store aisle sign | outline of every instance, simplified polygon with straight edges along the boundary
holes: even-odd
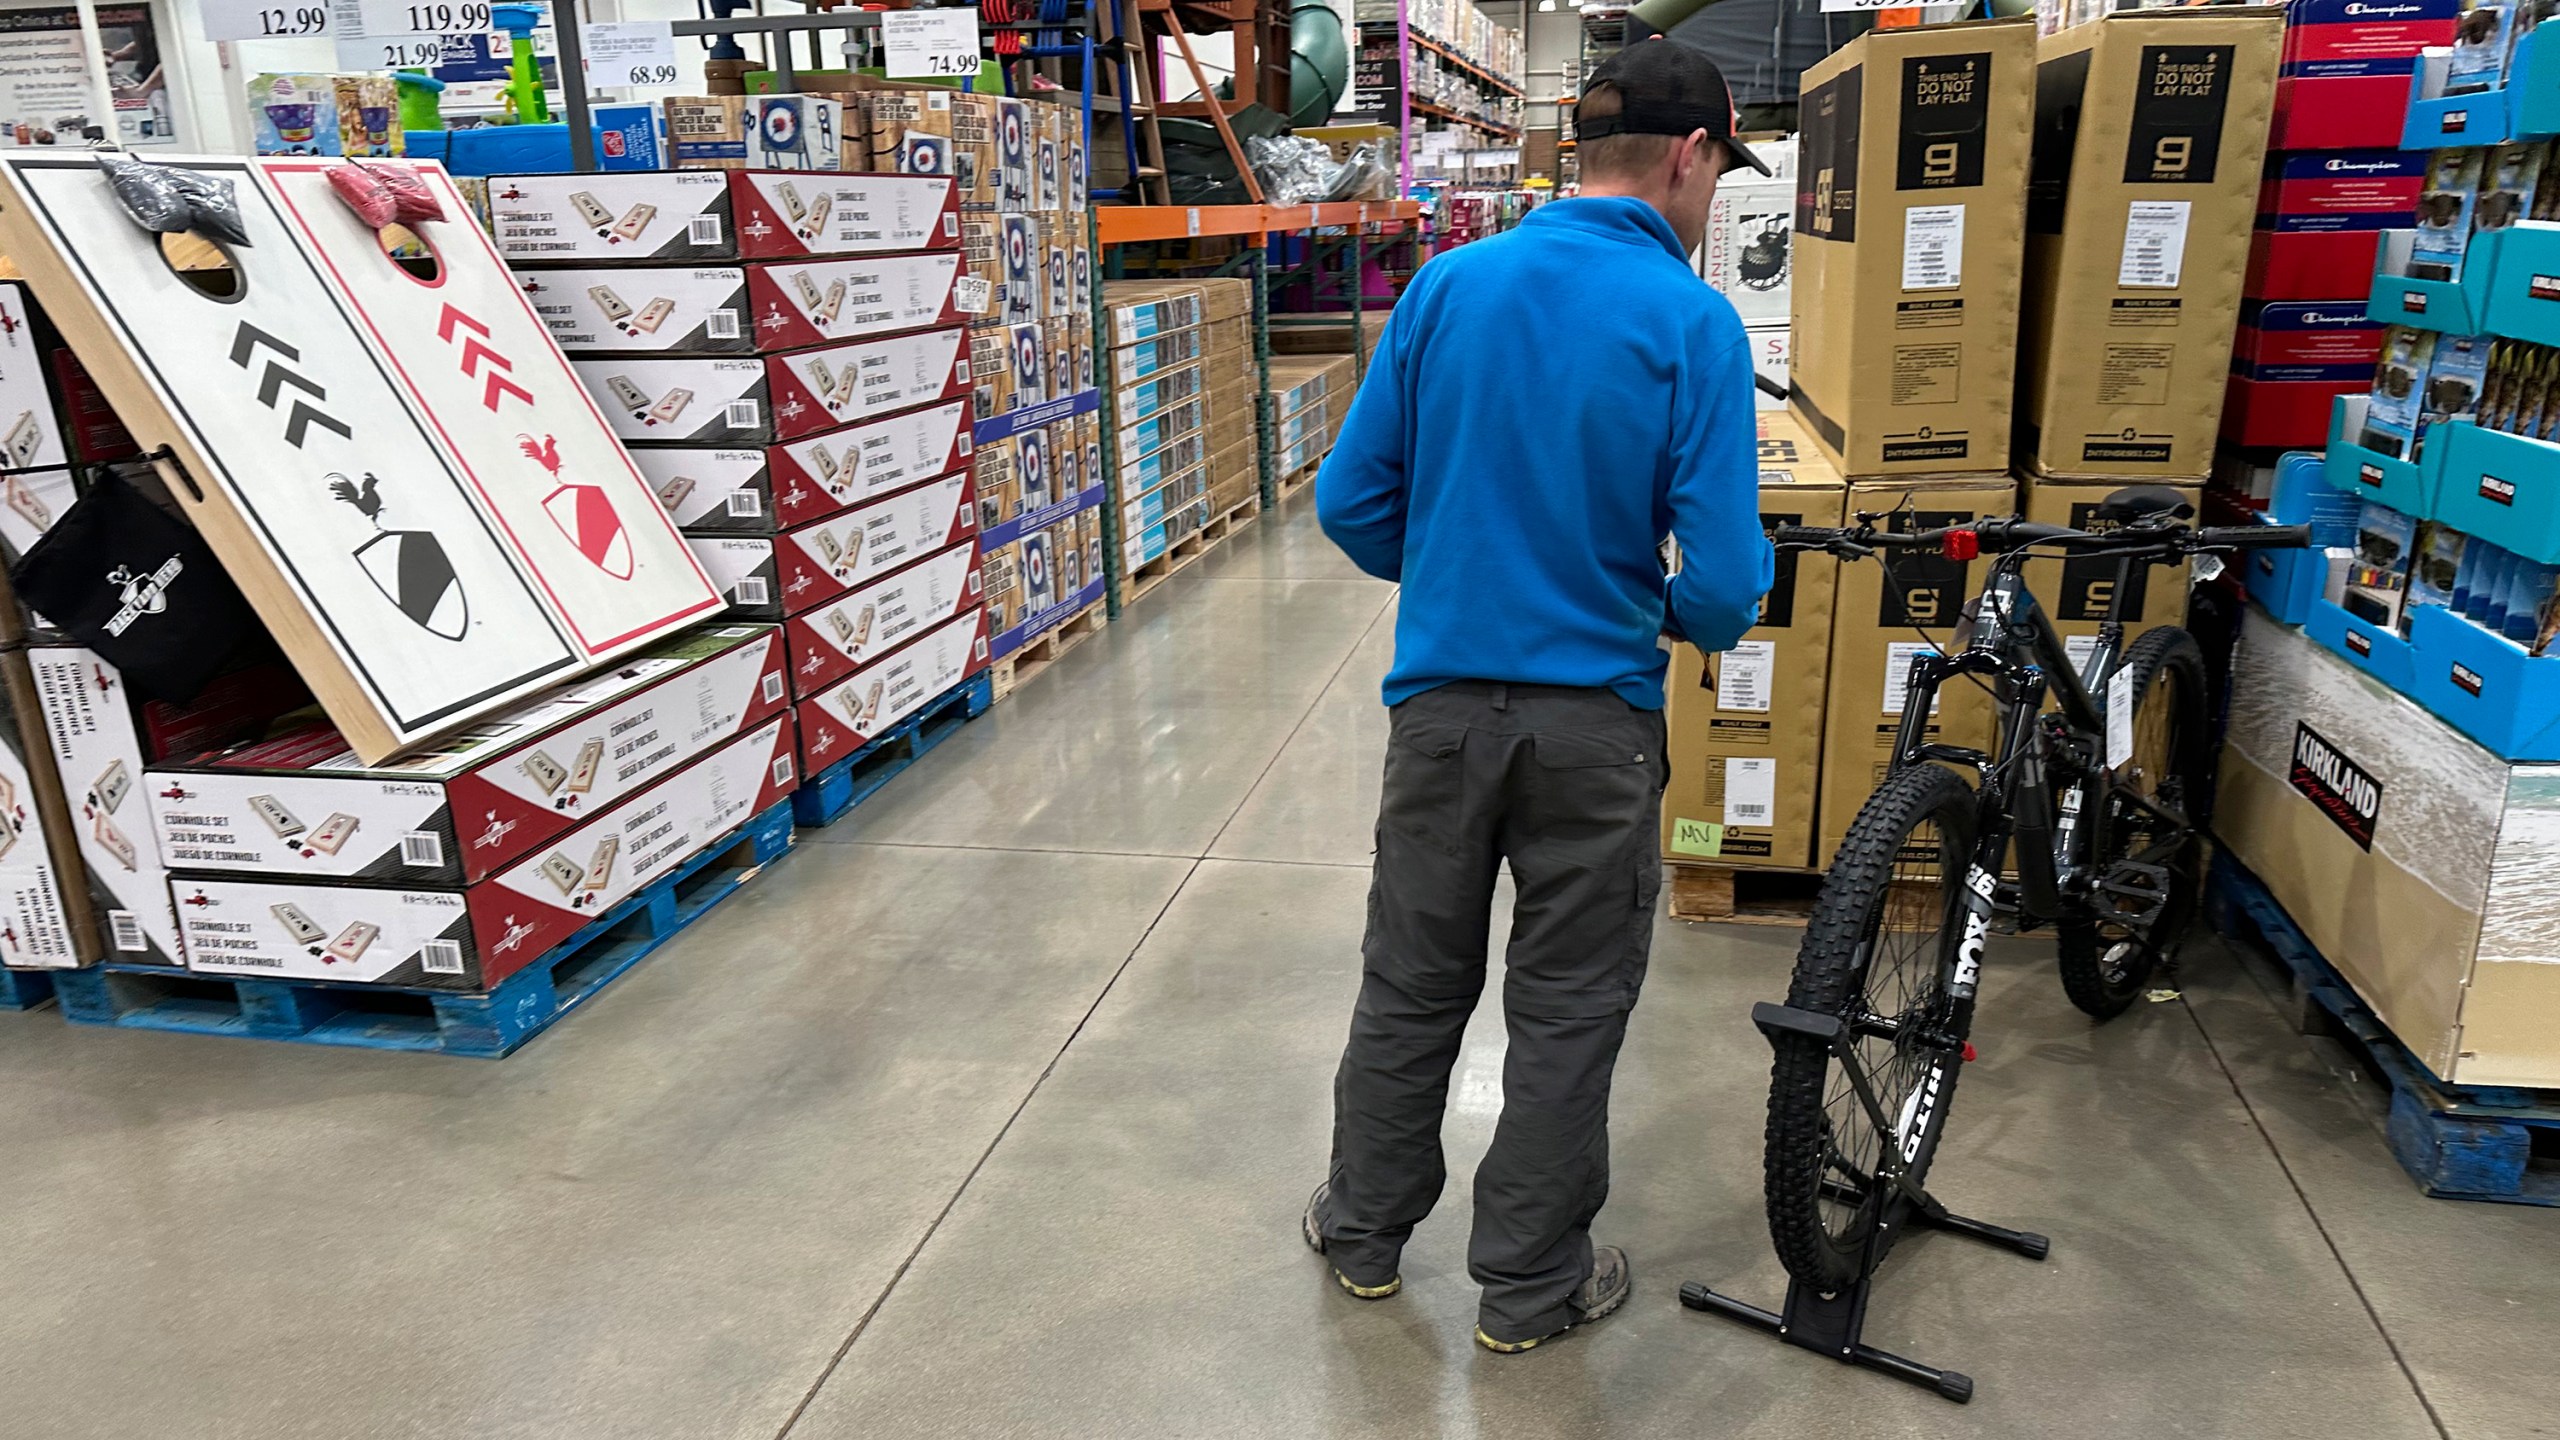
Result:
[[[881,21],[885,53],[885,74],[890,78],[940,78],[975,75],[980,67],[980,49],[977,10],[951,9],[883,11]]]
[[[581,26],[582,48],[586,74],[591,84],[647,87],[676,85],[680,72],[671,21],[592,22]]]
[[[316,37],[333,33],[334,12],[327,0],[309,0],[296,4],[281,4],[271,0],[201,0],[201,14],[207,40],[221,41]]]

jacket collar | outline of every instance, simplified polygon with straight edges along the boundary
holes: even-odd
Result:
[[[1562,227],[1629,244],[1653,244],[1684,263],[1688,255],[1667,220],[1648,202],[1628,196],[1579,196],[1545,203],[1526,216],[1521,224]]]

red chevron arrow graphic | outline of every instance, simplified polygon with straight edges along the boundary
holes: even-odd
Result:
[[[502,354],[485,345],[477,338],[465,338],[459,366],[467,377],[479,374],[477,362],[483,359],[493,362],[499,369],[511,369],[511,362]]]
[[[487,376],[483,394],[483,405],[494,413],[500,409],[500,393],[512,394],[530,405],[536,403],[530,393],[517,386],[496,370],[492,370]]]
[[[456,326],[460,325],[485,337],[491,333],[486,326],[448,302],[443,306],[438,320],[437,331],[439,340],[448,342],[452,340]]]

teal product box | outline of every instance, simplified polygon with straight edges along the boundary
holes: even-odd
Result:
[[[2429,607],[2413,614],[2414,683],[2406,688],[2423,704],[2500,757],[2512,761],[2560,761],[2560,656],[2529,656],[2526,647],[2445,610]]]
[[[2496,335],[2550,345],[2560,345],[2560,222],[2528,220],[2480,237],[2474,244],[2495,256],[2486,270],[2480,327]],[[2539,181],[2544,188],[2560,185],[2560,176],[2545,174]],[[2560,41],[2560,26],[2554,26],[2553,40]]]
[[[2375,249],[2375,268],[2366,306],[2366,316],[2379,323],[2457,334],[2476,334],[2482,327],[2478,318],[2486,307],[2490,270],[2483,253],[2499,232],[2471,237],[2469,270],[2439,278],[2417,273],[2418,230],[2400,229],[2382,232]]]
[[[2312,602],[2304,623],[2305,633],[2375,679],[2403,693],[2414,694],[2415,665],[2411,643],[2390,629],[2355,617],[2335,603],[2320,598]]]
[[[2430,441],[2429,467],[2435,475],[2432,515],[2469,533],[2493,539],[2504,548],[2543,564],[2560,564],[2560,443],[2522,437],[2463,421],[2450,423]]]
[[[595,160],[600,171],[653,171],[671,168],[673,158],[669,149],[661,110],[653,102],[596,106],[591,112]]]

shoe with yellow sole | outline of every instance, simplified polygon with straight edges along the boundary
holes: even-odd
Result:
[[[1515,1354],[1525,1352],[1581,1326],[1601,1320],[1622,1306],[1632,1292],[1631,1268],[1621,1247],[1599,1246],[1594,1249],[1594,1268],[1590,1277],[1568,1297],[1568,1305],[1578,1317],[1565,1326],[1546,1334],[1514,1340],[1497,1339],[1479,1325],[1475,1333],[1476,1342],[1486,1349],[1499,1354]]]
[[[1302,1218],[1302,1236],[1309,1248],[1321,1255],[1327,1251],[1319,1220],[1320,1210],[1329,1193],[1329,1182],[1318,1186],[1311,1196]],[[1401,1287],[1401,1275],[1392,1277],[1380,1285],[1360,1285],[1337,1268],[1332,1272],[1340,1287],[1354,1297],[1363,1300],[1381,1300],[1397,1294]]]

